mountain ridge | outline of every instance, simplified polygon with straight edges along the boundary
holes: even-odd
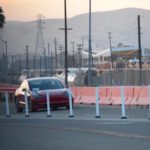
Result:
[[[149,36],[150,32],[150,27],[149,29],[150,21],[149,19],[150,15],[150,10],[135,8],[122,8],[124,9],[96,12],[92,12],[92,46],[93,50],[104,49],[109,48],[108,32],[112,32],[112,45],[115,46],[119,43],[137,46],[137,15],[141,15],[142,39],[142,47],[146,48],[150,48]],[[29,49],[31,53],[34,53],[35,49],[36,38],[37,32],[37,20],[27,22],[17,21],[8,21],[5,26],[4,32],[4,36],[3,38],[7,40],[8,44],[8,53],[25,53],[25,46],[29,44]],[[73,41],[77,44],[84,43],[84,49],[88,49],[88,13],[84,13],[70,18],[68,18],[68,27],[73,29],[70,31],[68,31],[68,51],[71,52],[72,50],[72,46],[70,42]],[[64,45],[64,32],[58,29],[64,27],[64,23],[63,19],[58,19],[51,18],[53,19],[44,19],[45,24],[44,26],[45,30],[43,30],[45,42],[45,46],[46,50],[47,48],[48,41],[51,45],[51,49],[54,53],[54,38],[56,38],[58,45]],[[77,47],[76,48],[77,51]]]

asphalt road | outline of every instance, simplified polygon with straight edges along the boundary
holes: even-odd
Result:
[[[11,117],[9,118],[5,117],[5,105],[1,103],[0,106],[0,149],[3,150],[64,150],[68,149],[75,150],[121,150],[149,150],[150,146],[150,120],[147,119],[148,115],[148,109],[146,108],[135,107],[129,108],[131,107],[126,108],[127,119],[121,119],[121,106],[100,106],[101,118],[95,118],[95,105],[75,105],[74,110],[74,118],[69,118],[69,111],[63,108],[55,111],[51,111],[52,117],[47,117],[47,112],[44,110],[38,112],[30,113],[30,117],[25,117],[25,113],[16,113],[13,103],[10,106]]]
[[[54,119],[50,118],[48,119],[31,119],[27,118],[25,119],[0,119],[0,146],[2,150],[28,150],[26,149],[33,150],[64,150],[68,149],[75,150],[113,150],[111,149],[118,150],[149,150],[150,146],[150,132],[149,128],[150,126],[150,122],[148,121],[111,120],[87,120],[65,119],[58,120],[60,119]]]

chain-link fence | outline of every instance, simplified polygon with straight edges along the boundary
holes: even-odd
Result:
[[[60,59],[61,61],[58,60],[57,67],[56,65],[56,61],[55,56],[37,56],[31,55],[27,56],[26,54],[24,55],[8,55],[6,58],[6,55],[0,55],[0,82],[3,83],[11,83],[15,84],[20,83],[20,82],[23,78],[30,77],[51,76],[53,76],[56,72],[56,70],[58,74],[58,71],[64,70],[64,59]],[[95,73],[92,77],[92,86],[102,86],[123,85],[146,85],[150,84],[150,69],[145,69],[141,70],[137,69],[116,69],[114,70],[105,69],[98,71],[96,76]],[[79,80],[79,86],[87,86],[88,84],[88,76],[87,78],[88,73],[86,73],[82,75],[84,76],[80,76]],[[68,60],[68,68],[70,63],[71,65],[71,58],[69,62]]]
[[[150,70],[134,70],[121,69],[117,70],[109,70],[105,71],[101,74],[98,76],[92,78],[92,84],[96,86],[114,86],[123,85],[130,86],[145,85],[149,85],[150,83]]]

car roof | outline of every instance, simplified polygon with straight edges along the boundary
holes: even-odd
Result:
[[[37,77],[33,78],[29,78],[25,80],[29,81],[36,80],[41,80],[48,79],[59,80],[57,78],[53,77]]]

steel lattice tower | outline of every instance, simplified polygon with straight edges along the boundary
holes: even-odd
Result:
[[[45,56],[45,48],[44,44],[43,31],[43,16],[42,15],[38,15],[38,22],[37,20],[38,24],[37,28],[38,26],[37,31],[36,41],[35,50],[35,55],[41,54],[39,55],[44,54]]]

